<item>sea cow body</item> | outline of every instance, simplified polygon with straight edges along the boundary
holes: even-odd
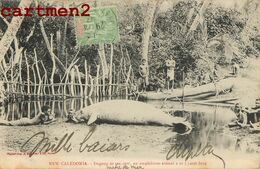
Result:
[[[186,122],[183,118],[179,117],[175,117],[166,113],[161,110],[156,108],[151,105],[142,102],[129,100],[112,100],[108,101],[104,101],[86,107],[76,112],[74,117],[80,121],[81,120],[87,121],[89,125],[95,122],[98,123],[122,124],[126,125],[130,124],[137,125],[153,125],[173,127],[177,128],[182,128],[186,132],[191,130],[191,126],[189,122]]]

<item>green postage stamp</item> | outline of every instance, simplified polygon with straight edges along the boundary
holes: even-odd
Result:
[[[88,17],[76,17],[75,21],[76,27],[76,31],[77,41],[79,45],[97,44],[100,43],[115,43],[119,41],[120,37],[119,38],[119,33],[117,17],[117,12],[116,7],[102,7],[100,8],[90,8],[89,12],[87,12],[91,15]]]

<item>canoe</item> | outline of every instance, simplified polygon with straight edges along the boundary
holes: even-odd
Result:
[[[175,100],[177,101],[182,99],[183,98],[187,101],[195,99],[203,99],[211,97],[224,92],[224,91],[231,90],[233,86],[236,81],[236,78],[228,78],[219,81],[215,83],[211,83],[191,88],[185,88],[181,89],[181,88],[171,90],[167,90],[163,92],[144,92],[139,94],[139,97],[143,99],[154,100],[166,100],[164,99],[171,100]]]

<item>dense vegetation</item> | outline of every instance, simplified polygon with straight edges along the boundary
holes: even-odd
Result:
[[[179,82],[185,79],[196,83],[198,74],[205,72],[212,73],[213,65],[217,65],[220,72],[227,72],[230,68],[231,62],[237,62],[242,68],[245,64],[245,58],[258,56],[260,49],[260,36],[258,23],[253,18],[259,17],[253,13],[259,9],[257,2],[251,1],[244,6],[242,10],[234,8],[226,8],[210,4],[200,17],[198,26],[193,30],[192,25],[201,8],[202,4],[196,1],[189,0],[187,1],[181,1],[164,11],[156,11],[152,29],[152,37],[150,38],[149,55],[150,77],[164,78],[165,59],[173,56],[176,61],[176,81]],[[45,30],[49,38],[53,33],[54,48],[54,52],[64,65],[68,66],[78,51],[78,64],[82,70],[84,65],[79,64],[87,60],[91,67],[91,74],[95,76],[96,65],[100,63],[98,55],[98,45],[77,46],[73,17],[46,17],[44,18],[35,16],[25,18],[21,27],[18,32],[17,37],[19,42],[19,46],[24,48],[31,64],[34,62],[34,48],[36,49],[39,59],[43,61],[45,65],[53,65],[40,29],[39,21],[43,20]],[[118,65],[123,53],[128,53],[135,74],[138,78],[138,69],[141,59],[142,37],[144,30],[144,17],[146,13],[147,5],[143,4],[136,4],[120,6],[120,4],[116,4],[118,7],[118,13],[119,27],[121,39],[120,43],[114,45],[114,63]],[[0,38],[8,28],[3,19],[0,19]],[[18,6],[17,2],[12,3],[2,2],[2,6]],[[56,76],[63,72],[57,66],[57,72]],[[6,58],[7,63],[11,60],[7,53]],[[6,20],[10,22],[12,18],[7,16]],[[109,52],[109,44],[104,48]],[[51,66],[48,66],[48,72],[51,73]],[[53,4],[44,4],[47,6],[53,6]],[[31,38],[27,39],[28,35]],[[32,36],[29,35],[33,32]]]

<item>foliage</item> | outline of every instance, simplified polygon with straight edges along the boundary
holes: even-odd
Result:
[[[187,34],[195,18],[198,14],[202,4],[192,0],[181,1],[166,11],[159,12],[155,18],[149,48],[149,55],[150,77],[156,76],[162,79],[165,74],[165,59],[173,56],[176,61],[176,81],[181,83],[184,74],[185,79],[189,79],[196,83],[196,76],[202,71],[211,73],[213,65],[217,64],[222,69],[229,69],[231,60],[232,59],[243,65],[242,60],[247,57],[249,53],[255,54],[260,51],[260,47],[259,28],[255,28],[255,33],[251,33],[249,38],[244,38],[252,29],[253,25],[248,25],[248,17],[242,12],[235,9],[228,9],[211,4],[204,13],[197,28],[188,35]],[[36,16],[26,17],[17,35],[20,47],[24,47],[31,65],[34,60],[34,54],[33,49],[35,48],[38,55],[38,59],[43,61],[50,75],[52,62],[41,32],[38,20],[42,19],[48,38],[53,34],[53,50],[63,64],[67,66],[71,63],[75,55],[78,54],[80,69],[83,73],[84,62],[86,59],[91,69],[91,75],[96,75],[96,65],[99,64],[98,49],[98,45],[92,45],[79,47],[76,42],[74,22],[73,17],[47,17],[43,18]],[[114,45],[114,64],[119,65],[122,57],[126,58],[129,56],[135,75],[138,75],[138,69],[141,59],[142,37],[144,29],[144,18],[147,6],[140,3],[141,4],[123,5],[118,4],[118,17],[121,42]],[[0,19],[0,39],[7,28],[2,19]],[[106,45],[107,62],[109,62],[110,46]],[[7,3],[3,6],[17,6],[17,3]],[[33,30],[33,36],[27,41],[27,37]],[[57,32],[61,33],[61,39],[57,39]],[[10,22],[12,18],[7,16],[6,20]],[[57,74],[62,73],[58,69]],[[23,70],[26,70],[24,65]]]
[[[152,48],[151,51],[151,63],[160,63],[159,67],[154,66],[154,69],[163,70],[164,64],[163,65],[165,59],[171,56],[175,58],[177,66],[176,69],[176,81],[180,83],[183,79],[183,73],[185,74],[185,78],[195,81],[201,71],[210,73],[211,75],[214,65],[219,65],[219,69],[230,69],[231,64],[231,60],[238,60],[239,64],[244,57],[246,57],[244,52],[246,47],[241,41],[241,37],[240,33],[243,31],[246,21],[246,20],[243,14],[235,9],[228,9],[221,7],[217,7],[211,4],[203,14],[203,17],[200,18],[200,22],[196,30],[191,33],[188,37],[187,33],[195,17],[200,9],[201,5],[195,1],[181,1],[171,9],[164,13],[160,13],[156,21],[153,36],[153,40],[151,43]],[[154,74],[159,72],[153,71]]]

